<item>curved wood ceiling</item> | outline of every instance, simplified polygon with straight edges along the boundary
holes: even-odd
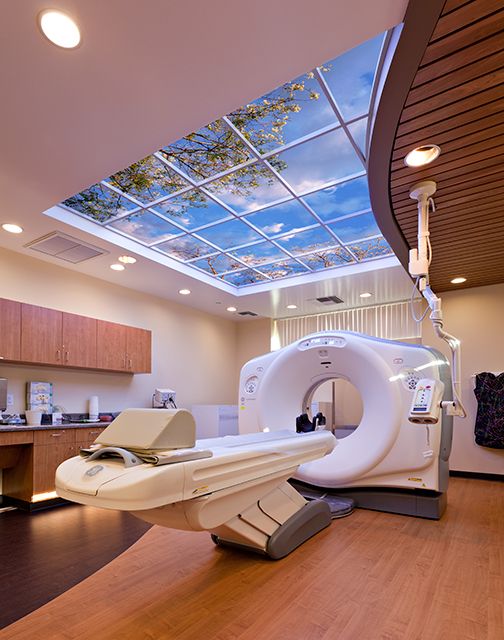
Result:
[[[410,88],[400,116],[389,166],[389,195],[396,224],[409,247],[416,247],[417,219],[416,203],[409,198],[409,189],[418,181],[429,179],[437,182],[436,211],[429,217],[433,255],[430,276],[431,285],[436,292],[462,287],[450,284],[452,277],[463,276],[468,279],[463,287],[483,286],[504,282],[504,214],[502,206],[504,191],[504,52],[503,48],[504,8],[502,0],[447,0],[440,14]],[[437,143],[443,151],[437,160],[423,168],[413,169],[405,166],[403,160],[408,150],[427,143]],[[404,265],[407,260],[403,245],[386,235]]]

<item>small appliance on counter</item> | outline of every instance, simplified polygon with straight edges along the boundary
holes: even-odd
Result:
[[[153,393],[152,406],[154,408],[177,408],[175,402],[176,393],[174,390],[166,388],[156,388],[154,394]]]

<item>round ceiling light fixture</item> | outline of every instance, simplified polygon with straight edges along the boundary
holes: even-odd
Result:
[[[112,270],[119,271],[123,271],[125,268],[123,264],[115,263],[113,264],[111,264],[110,267]]]
[[[455,277],[457,278],[453,278],[451,281],[452,284],[461,284],[467,281],[468,280],[464,277]]]
[[[228,308],[227,306],[227,311],[230,312],[236,312],[237,310],[237,308],[233,306],[229,306]]]
[[[188,289],[180,289],[179,292],[180,295],[190,295],[191,291]]]
[[[10,223],[6,223],[2,224],[2,229],[10,233],[19,234],[23,232],[23,228],[20,226],[16,224]]]
[[[66,13],[56,10],[49,9],[41,12],[38,17],[38,21],[42,32],[47,39],[54,44],[62,48],[68,49],[72,49],[78,46],[81,41],[81,36],[79,28],[74,20]]]
[[[123,255],[118,258],[118,261],[124,264],[133,264],[137,262],[136,258],[127,255]]]
[[[289,304],[285,307],[288,309],[297,309],[297,305],[293,304]]]
[[[367,298],[372,297],[373,294],[369,292],[364,292],[360,294],[361,299],[362,298]]]
[[[404,161],[407,166],[412,167],[421,167],[434,161],[439,155],[441,151],[440,147],[434,144],[427,144],[418,147],[409,152],[405,157]]]

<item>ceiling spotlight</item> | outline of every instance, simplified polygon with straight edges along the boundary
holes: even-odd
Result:
[[[123,264],[115,263],[113,264],[111,264],[110,267],[112,270],[119,271],[123,271],[125,268]]]
[[[360,294],[361,299],[362,298],[367,298],[372,297],[373,294],[369,292],[364,292]]]
[[[179,294],[184,295],[188,295],[192,292],[188,289],[180,289],[179,292]]]
[[[464,277],[457,277],[451,280],[452,285],[453,284],[460,284],[466,282],[467,279]]]
[[[16,224],[8,223],[4,223],[6,224],[2,224],[2,229],[10,233],[19,234],[23,232],[23,228],[20,226]]]
[[[74,48],[78,46],[81,40],[80,31],[75,21],[66,14],[60,11],[54,10],[44,10],[39,15],[39,24],[43,34],[54,44],[60,47],[68,49]]]
[[[285,307],[288,309],[297,309],[297,305],[293,304],[290,304]]]
[[[438,157],[441,151],[440,147],[434,144],[427,144],[414,149],[407,154],[404,161],[407,166],[414,167],[420,167],[430,163]]]
[[[228,308],[227,306],[227,311],[232,312],[236,312],[237,310],[237,308],[233,306],[229,306]]]
[[[124,264],[133,264],[137,262],[136,258],[127,255],[123,255],[118,258],[118,261]]]

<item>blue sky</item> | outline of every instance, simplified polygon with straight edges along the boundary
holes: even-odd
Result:
[[[242,127],[237,117],[261,109],[265,114],[240,130],[249,143],[260,142],[256,150],[251,150],[223,117],[163,148],[159,151],[122,170],[66,201],[65,205],[103,225],[148,245],[156,244],[157,249],[238,286],[265,280],[254,268],[274,278],[346,264],[354,260],[333,235],[353,249],[358,261],[390,254],[390,248],[382,238],[361,242],[357,241],[381,234],[372,214],[364,163],[345,133],[315,71],[300,76],[228,115],[230,121]],[[368,114],[373,78],[384,36],[380,35],[319,68],[357,146],[365,153]],[[269,107],[279,100],[287,100],[288,118],[284,122],[283,113]],[[197,159],[197,169],[183,163],[176,154],[182,151],[189,163]],[[306,267],[289,257],[282,249],[301,258]],[[162,161],[161,157],[176,166],[177,172]],[[318,130],[335,127],[330,131],[317,136]],[[113,184],[123,195],[106,187]],[[227,175],[214,179],[216,175],[227,171]],[[294,145],[282,151],[282,144]],[[195,188],[187,179],[198,183]],[[256,159],[266,153],[267,158]],[[221,275],[234,270],[232,275]]]

